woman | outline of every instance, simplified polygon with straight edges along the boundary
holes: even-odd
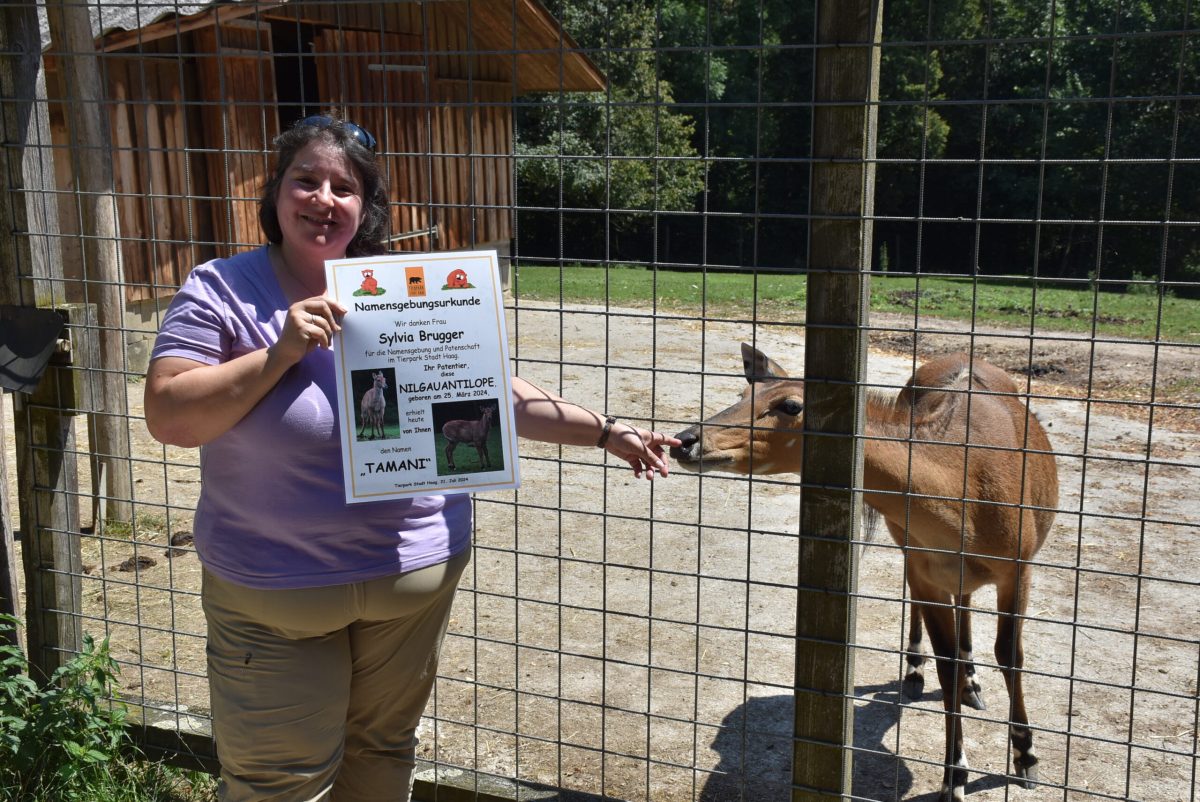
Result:
[[[195,267],[164,318],[147,373],[144,414],[151,434],[163,443],[201,448],[202,487],[194,525],[195,544],[204,568],[202,600],[208,626],[208,668],[223,800],[407,800],[415,762],[416,728],[434,682],[438,655],[457,582],[469,559],[472,503],[466,494],[349,505],[344,503],[331,341],[345,308],[325,295],[325,260],[382,253],[388,207],[370,133],[351,123],[321,115],[303,120],[277,138],[277,169],[264,190],[259,219],[270,243],[262,248]],[[565,444],[599,445],[628,462],[638,476],[668,475],[662,448],[679,442],[582,409],[515,376],[512,382],[518,435]]]

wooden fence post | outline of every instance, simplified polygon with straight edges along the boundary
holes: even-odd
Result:
[[[881,0],[818,0],[815,67],[805,361],[805,425],[798,604],[793,801],[844,798],[851,793],[852,770],[856,565],[854,542],[860,530],[863,447],[860,438],[865,412],[866,323],[868,319],[870,252],[877,109]]]
[[[96,405],[88,410],[93,487],[103,472],[107,486],[94,488],[107,499],[107,518],[132,523],[132,487],[129,432],[124,412],[128,409],[125,348],[124,285],[117,245],[117,218],[112,161],[111,135],[101,82],[103,74],[96,53],[88,5],[78,0],[50,0],[44,4],[55,53],[60,66],[61,93],[70,141],[70,154],[81,221],[81,250],[89,298],[97,304],[97,332],[100,360],[91,379],[96,385],[93,395]],[[96,521],[97,531],[102,531],[104,520]]]
[[[36,0],[14,0],[0,5],[0,96],[6,99],[0,106],[0,243],[0,306],[50,307],[61,284],[61,260],[53,159]],[[5,497],[0,503],[0,612],[19,616],[21,611],[17,590],[18,570],[15,561],[13,511],[7,508],[8,476],[0,468],[0,491]],[[18,498],[25,498],[31,490],[22,477],[18,478]],[[8,641],[16,646],[16,633],[12,633]]]
[[[72,304],[59,307],[67,326],[66,347],[54,357],[36,390],[30,394],[15,394],[17,456],[22,488],[27,488],[21,509],[22,551],[26,582],[28,659],[34,676],[42,682],[82,648],[82,569],[75,415],[92,405],[89,371],[95,368],[96,311],[92,304]]]
[[[8,501],[8,473],[6,460],[0,459],[0,614],[20,618],[22,610],[17,577],[12,511]],[[20,647],[19,636],[15,630],[5,632],[0,638],[0,644]],[[0,415],[0,441],[7,442],[8,437],[3,417]]]

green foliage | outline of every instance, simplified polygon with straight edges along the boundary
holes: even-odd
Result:
[[[109,653],[107,640],[98,646],[86,635],[84,651],[58,669],[43,688],[28,676],[28,662],[19,648],[0,644],[0,802],[164,802],[212,798],[213,782],[154,764],[130,762],[131,746],[124,728],[126,709],[115,697],[115,680],[120,669]],[[0,633],[16,632],[18,621],[10,616],[0,615]]]
[[[1154,296],[1158,294],[1159,288],[1156,283],[1156,277],[1135,271],[1131,277],[1131,281],[1126,287],[1126,292],[1130,294],[1139,295],[1147,295]],[[1165,290],[1168,297],[1172,294],[1170,290]]]
[[[1188,162],[1200,143],[1194,88],[1200,80],[1200,48],[1185,35],[1196,14],[1187,0],[1101,0],[1050,4],[1041,0],[889,0],[883,7],[873,252],[888,255],[888,271],[1008,275],[1035,272],[1041,278],[1082,279],[1095,270],[1099,284],[1122,288],[1137,273],[1158,273],[1175,294],[1200,296],[1200,227],[1175,224],[1200,218],[1200,194],[1191,191],[1200,168]],[[803,269],[808,258],[805,220],[809,210],[815,22],[813,4],[793,1],[551,0],[550,8],[609,81],[609,91],[588,96],[568,92],[523,99],[516,111],[520,250],[527,255],[583,261]]]
[[[642,3],[591,2],[569,3],[561,10],[566,28],[586,48],[602,48],[595,57],[610,84],[607,93],[533,96],[519,114],[517,130],[517,174],[523,205],[614,211],[605,224],[592,215],[566,235],[582,242],[594,239],[608,225],[616,236],[645,229],[645,212],[691,211],[703,186],[704,167],[692,142],[696,132],[694,119],[673,109],[672,85],[655,71],[655,23],[654,9]]]
[[[13,799],[51,798],[66,801],[91,799],[90,788],[108,772],[107,764],[116,757],[125,743],[124,710],[120,705],[108,705],[117,668],[108,651],[107,641],[97,648],[90,637],[85,637],[85,651],[58,669],[43,689],[25,674],[28,668],[21,650],[11,646],[0,647],[4,677],[0,692],[0,785]],[[0,622],[15,630],[16,622],[5,615]]]
[[[1200,52],[1173,33],[1188,28],[1188,4],[1182,0],[1102,0],[1053,4],[1023,0],[995,3],[961,0],[930,4],[923,0],[889,0],[884,9],[879,154],[900,162],[880,165],[876,213],[893,218],[939,218],[942,222],[917,225],[897,220],[876,225],[876,238],[893,244],[891,269],[961,272],[965,255],[976,254],[975,272],[1010,275],[1018,265],[1036,264],[1040,277],[1082,278],[1096,268],[1101,280],[1124,282],[1165,262],[1165,280],[1189,282],[1188,255],[1200,247],[1200,228],[1179,226],[1163,237],[1162,221],[1197,219],[1196,194],[1177,190],[1192,181],[1192,167],[1170,164],[1179,154],[1194,152],[1200,131],[1186,96],[1200,75]],[[1103,219],[1128,221],[1122,226],[1099,226]],[[975,224],[975,218],[1011,222]]]

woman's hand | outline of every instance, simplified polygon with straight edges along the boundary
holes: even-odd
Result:
[[[610,434],[604,446],[605,450],[629,463],[637,477],[652,480],[656,472],[665,478],[668,474],[668,466],[664,456],[664,446],[681,446],[681,441],[662,433],[645,430],[619,422],[614,424]]]
[[[314,296],[294,303],[288,308],[279,340],[272,348],[276,356],[288,365],[295,364],[315,348],[329,348],[333,334],[341,330],[338,320],[346,311],[342,305],[324,296]]]

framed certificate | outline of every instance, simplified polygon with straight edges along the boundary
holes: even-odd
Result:
[[[421,254],[402,253],[326,262],[327,292],[347,309],[333,343],[337,374],[338,408],[347,504],[418,495],[512,489],[520,485],[506,330],[496,251]]]

